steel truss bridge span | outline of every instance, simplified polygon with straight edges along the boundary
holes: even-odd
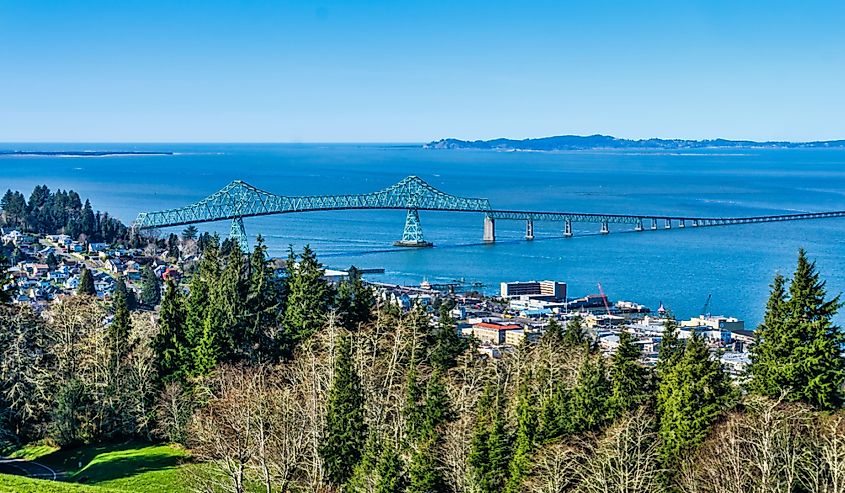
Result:
[[[534,239],[534,221],[563,222],[563,236],[572,236],[572,223],[600,223],[600,234],[610,233],[609,224],[634,224],[634,231],[669,229],[673,227],[726,225],[828,218],[845,216],[845,211],[818,212],[746,217],[701,217],[662,215],[639,215],[503,210],[492,209],[488,199],[459,197],[441,191],[415,176],[410,176],[395,184],[376,192],[361,194],[306,196],[283,196],[264,191],[239,180],[232,182],[221,190],[194,204],[183,207],[139,214],[132,226],[135,230],[162,228],[224,220],[232,220],[231,237],[246,250],[248,243],[242,218],[278,214],[320,211],[368,209],[398,209],[407,211],[405,226],[402,238],[395,245],[412,247],[431,246],[423,237],[418,211],[472,212],[484,214],[484,242],[495,242],[495,221],[500,220],[520,220],[526,223],[525,239]]]

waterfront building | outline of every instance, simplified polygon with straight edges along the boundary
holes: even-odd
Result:
[[[500,285],[500,294],[502,298],[509,298],[523,296],[544,296],[554,300],[566,300],[567,290],[567,286],[565,282],[552,281],[547,280],[545,281],[511,282],[502,282]]]

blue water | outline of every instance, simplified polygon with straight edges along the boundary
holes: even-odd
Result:
[[[237,178],[274,193],[292,195],[374,192],[414,173],[448,194],[489,198],[494,208],[622,213],[740,216],[845,209],[845,151],[824,149],[639,152],[512,153],[422,150],[418,145],[110,145],[4,144],[2,148],[25,150],[167,150],[179,155],[90,158],[0,157],[0,187],[30,191],[35,184],[47,184],[51,189],[72,188],[91,198],[95,208],[106,210],[128,223],[140,212],[186,205],[204,197]],[[711,312],[740,317],[753,325],[760,320],[772,276],[778,271],[787,274],[793,270],[797,249],[803,246],[816,261],[832,292],[845,291],[845,219],[836,219],[619,234],[597,235],[598,225],[575,225],[576,238],[563,239],[560,223],[535,223],[536,241],[523,241],[524,223],[498,221],[496,245],[481,245],[483,216],[476,214],[420,212],[426,237],[437,245],[434,249],[413,250],[393,248],[391,243],[401,236],[404,219],[403,211],[343,211],[282,215],[244,220],[249,235],[264,234],[273,255],[284,256],[289,245],[299,248],[310,242],[326,265],[336,267],[386,268],[386,273],[371,279],[397,283],[448,282],[458,278],[485,283],[487,292],[496,292],[501,280],[557,279],[568,282],[571,295],[595,293],[600,282],[610,298],[634,300],[655,307],[661,302],[681,317],[698,314],[708,295],[712,294]],[[229,223],[216,223],[199,227],[228,233]]]

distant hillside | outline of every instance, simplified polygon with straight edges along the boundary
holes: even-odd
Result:
[[[427,149],[480,149],[503,150],[547,151],[603,149],[666,149],[670,150],[683,149],[724,148],[838,148],[845,147],[845,140],[804,142],[767,141],[763,142],[740,140],[715,139],[711,140],[661,139],[629,140],[602,135],[581,136],[573,135],[565,135],[542,138],[518,140],[506,139],[467,141],[449,138],[431,142],[422,146]]]

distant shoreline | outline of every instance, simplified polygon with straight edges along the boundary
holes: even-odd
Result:
[[[160,151],[6,151],[0,150],[0,157],[9,156],[17,157],[36,156],[63,157],[101,157],[124,156],[167,156],[174,155],[174,152]]]
[[[474,149],[478,150],[551,152],[556,151],[592,150],[659,150],[728,149],[796,149],[819,148],[845,148],[845,140],[803,142],[771,141],[760,142],[756,141],[719,139],[701,140],[673,139],[643,139],[639,140],[621,139],[604,135],[579,136],[573,135],[564,135],[543,138],[518,140],[499,138],[501,139],[471,141],[449,138],[431,142],[423,145],[423,149]]]

